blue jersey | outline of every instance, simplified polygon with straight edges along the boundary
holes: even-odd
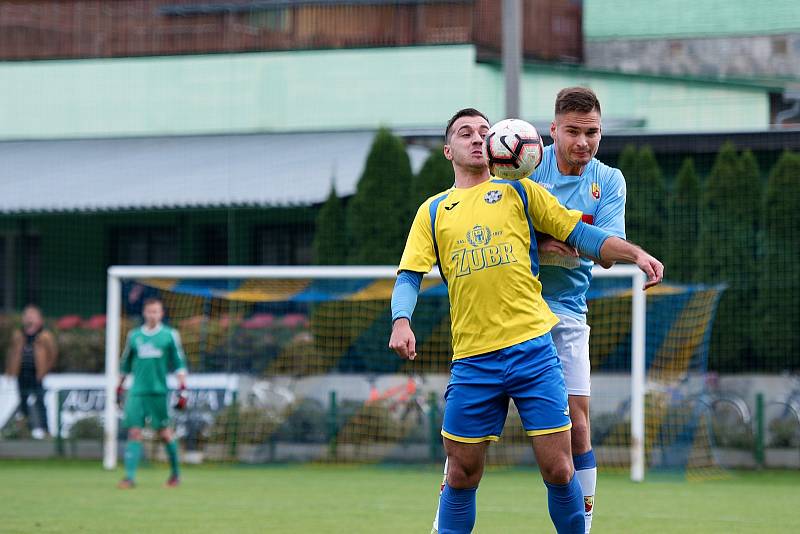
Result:
[[[625,180],[620,170],[608,166],[593,158],[585,168],[581,176],[566,176],[559,173],[553,144],[544,149],[542,162],[530,178],[551,193],[566,207],[583,213],[583,221],[603,229],[618,237],[625,238],[625,224],[624,220],[626,191]],[[591,279],[592,261],[586,258],[573,258],[552,254],[540,254],[540,281],[542,285],[542,295],[553,312],[580,316],[587,312],[586,295]]]

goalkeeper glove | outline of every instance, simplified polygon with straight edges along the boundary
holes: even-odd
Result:
[[[174,408],[181,411],[186,408],[188,400],[188,394],[184,385],[181,385],[178,392],[177,399]]]
[[[125,391],[125,390],[122,385],[117,386],[116,395],[116,400],[117,404],[120,409],[123,408],[124,403]]]

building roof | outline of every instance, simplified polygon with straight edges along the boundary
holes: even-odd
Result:
[[[352,195],[362,172],[375,131],[356,132],[276,134],[77,140],[0,142],[0,214],[100,211],[146,209],[311,205],[322,202],[327,198],[333,180],[339,197]],[[600,159],[615,157],[627,144],[654,146],[659,153],[697,154],[716,152],[725,141],[732,141],[736,146],[769,151],[800,150],[800,129],[787,129],[747,132],[644,133],[617,131],[604,135]],[[441,144],[441,131],[420,129],[394,131],[406,139],[413,171],[417,172],[433,147]],[[552,143],[543,124],[541,130],[546,144]]]
[[[41,141],[0,142],[0,213],[87,211],[106,211],[132,208],[151,209],[227,206],[273,206],[306,205],[323,202],[327,197],[333,179],[339,196],[353,195],[375,133],[374,131],[357,132],[213,136]],[[429,151],[421,147],[409,147],[413,170],[418,170]]]

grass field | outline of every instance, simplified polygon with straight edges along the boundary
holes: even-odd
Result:
[[[183,468],[184,485],[176,490],[162,487],[168,472],[161,464],[141,469],[138,488],[126,492],[114,487],[123,473],[103,471],[97,462],[0,461],[0,533],[251,533],[429,533],[440,476],[436,467],[348,466],[272,466],[268,467],[204,466]],[[800,532],[800,517],[793,505],[800,488],[800,471],[735,472],[726,480],[699,482],[652,481],[634,485],[623,475],[601,474],[593,533],[720,533],[773,533]],[[545,492],[537,473],[526,469],[488,471],[479,492],[476,533],[553,532],[546,510]]]

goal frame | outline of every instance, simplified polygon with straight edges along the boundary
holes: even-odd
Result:
[[[390,266],[110,266],[107,271],[106,336],[105,355],[106,399],[104,417],[104,444],[103,465],[105,469],[115,469],[118,461],[118,430],[116,385],[119,379],[119,367],[121,331],[121,294],[123,281],[144,278],[177,279],[338,279],[365,278],[388,279],[396,277],[396,267]],[[632,299],[631,350],[632,359],[631,370],[631,481],[642,482],[645,475],[645,425],[644,416],[645,394],[646,298],[644,287],[646,275],[634,265],[615,265],[608,270],[595,265],[592,272],[594,278],[627,278],[631,280]],[[424,276],[428,278],[440,278],[437,268]]]

